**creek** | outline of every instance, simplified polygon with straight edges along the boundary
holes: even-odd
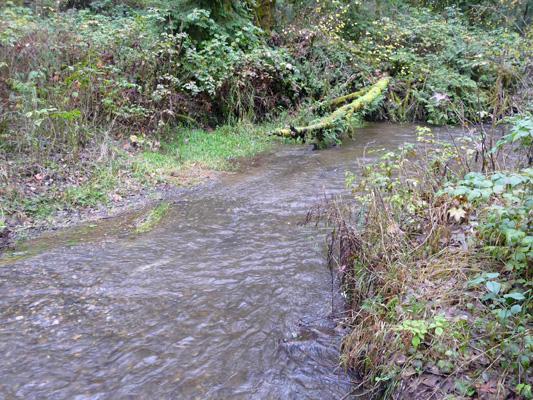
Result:
[[[213,189],[191,191],[173,205],[161,224],[149,233],[129,236],[105,235],[97,228],[89,241],[71,245],[59,242],[39,254],[0,266],[0,399],[339,399],[351,390],[350,377],[337,365],[340,334],[332,316],[335,287],[327,265],[324,240],[315,227],[299,227],[309,208],[327,196],[348,195],[344,182],[346,170],[358,171],[358,158],[371,163],[381,155],[368,151],[382,148],[393,149],[415,137],[413,125],[376,124],[356,131],[355,140],[347,140],[342,147],[309,153],[299,146],[285,146],[275,153],[258,157],[243,172],[226,175]]]

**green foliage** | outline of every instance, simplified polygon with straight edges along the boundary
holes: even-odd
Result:
[[[436,125],[464,123],[479,123],[493,113],[493,104],[498,91],[498,81],[503,85],[502,95],[506,103],[517,100],[510,97],[514,89],[522,85],[515,77],[526,77],[531,58],[531,31],[526,35],[515,34],[503,27],[491,28],[490,33],[477,25],[472,25],[468,16],[455,8],[444,9],[442,14],[432,12],[425,8],[408,8],[399,1],[393,2],[385,13],[378,12],[373,2],[366,3],[337,1],[330,4],[318,1],[309,16],[311,26],[283,29],[284,45],[292,48],[301,78],[302,95],[315,97],[336,96],[354,91],[367,85],[370,77],[385,72],[394,78],[395,83],[384,104],[385,110],[373,116],[398,122],[423,120]],[[528,107],[527,102],[516,102],[515,106],[524,109]]]
[[[162,32],[159,28],[167,19],[166,10],[154,8],[120,14],[93,13],[89,10],[73,11],[49,19],[37,16],[27,9],[7,8],[0,15],[2,26],[0,64],[5,70],[5,82],[9,84],[9,100],[10,120],[30,125],[29,133],[33,148],[42,150],[48,132],[55,132],[54,144],[59,147],[73,143],[69,135],[64,135],[65,124],[57,124],[50,118],[43,122],[40,111],[54,108],[65,115],[77,109],[82,115],[79,125],[107,126],[123,129],[139,129],[156,135],[167,125],[183,119],[206,123],[212,123],[232,118],[262,119],[276,115],[281,100],[288,104],[297,87],[293,68],[287,51],[266,46],[262,38],[263,32],[248,20],[233,26],[231,32],[210,17],[209,9],[193,9],[188,12],[179,11],[181,29]],[[20,124],[11,123],[9,141],[21,148],[23,141],[14,131],[20,131]],[[185,27],[204,27],[207,33],[201,40],[195,39]],[[77,139],[77,146],[85,144],[90,137],[82,137]]]
[[[515,148],[515,152],[525,152],[525,163],[530,167],[533,163],[533,117],[529,114],[507,118],[506,121],[511,124],[511,127],[509,133],[503,136],[496,144],[495,148],[490,151],[491,154],[496,153],[501,148],[506,145],[516,144],[519,145]]]
[[[481,300],[484,301],[491,301],[489,307],[494,314],[499,318],[502,324],[506,322],[511,316],[521,316],[523,309],[520,303],[524,301],[531,291],[530,290],[526,292],[515,291],[502,295],[502,283],[494,279],[498,278],[501,274],[497,273],[490,273],[484,272],[480,276],[468,282],[468,286],[474,286],[483,285],[488,292]]]
[[[465,203],[470,202],[484,210],[479,232],[479,236],[485,244],[484,248],[506,263],[506,269],[524,274],[526,279],[531,279],[532,273],[529,264],[533,262],[533,230],[530,222],[533,217],[533,169],[529,168],[516,173],[506,173],[500,172],[489,175],[478,173],[468,173],[464,179],[449,185],[437,194],[447,194],[452,198],[462,203],[464,208],[468,208]]]
[[[367,390],[382,394],[382,398],[401,397],[403,387],[408,387],[419,378],[425,379],[432,374],[444,375],[455,386],[456,396],[483,396],[487,382],[498,382],[508,390],[527,391],[532,382],[531,370],[533,319],[531,274],[533,233],[530,222],[533,218],[533,173],[530,168],[509,172],[480,173],[471,171],[473,153],[468,141],[456,141],[453,146],[437,141],[428,128],[418,128],[418,144],[407,144],[395,151],[384,154],[376,164],[361,166],[362,179],[348,173],[347,184],[356,198],[354,208],[329,210],[326,214],[334,229],[332,236],[333,249],[338,249],[339,272],[351,315],[346,323],[353,329],[344,344],[345,363],[357,369],[366,383]],[[501,147],[499,151],[508,151],[519,141]]]
[[[433,330],[433,334],[440,337],[444,332],[444,328],[449,327],[449,323],[443,314],[434,316],[432,321],[422,320],[404,320],[400,326],[393,329],[396,331],[404,331],[412,333],[412,344],[415,350],[417,349],[419,345],[425,341],[425,335]]]
[[[208,38],[213,37],[215,33],[219,33],[231,35],[241,31],[241,26],[246,25],[251,26],[251,22],[253,17],[249,3],[245,1],[225,0],[202,0],[198,1],[182,0],[174,0],[166,1],[164,0],[157,3],[158,9],[165,13],[163,26],[169,33],[182,32],[186,32],[196,43],[200,43]]]
[[[519,383],[516,387],[517,394],[521,395],[528,399],[529,399],[533,398],[532,386],[522,383],[520,385]]]

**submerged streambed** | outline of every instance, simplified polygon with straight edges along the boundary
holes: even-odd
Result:
[[[87,243],[61,244],[32,257],[0,266],[0,398],[114,399],[123,398],[156,399],[339,399],[351,390],[348,375],[335,366],[338,362],[339,335],[332,319],[332,276],[325,264],[325,248],[315,229],[298,227],[308,209],[325,196],[347,195],[344,183],[346,170],[356,171],[366,148],[368,162],[378,158],[381,153],[368,155],[369,149],[394,149],[404,142],[414,140],[414,126],[378,124],[358,130],[354,141],[346,141],[342,147],[308,154],[299,146],[284,147],[278,153],[262,157],[245,172],[228,176],[212,190],[192,192],[173,206],[160,226],[147,234],[123,237],[96,233]]]

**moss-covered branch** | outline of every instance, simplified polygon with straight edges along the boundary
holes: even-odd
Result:
[[[367,88],[360,91],[356,92],[340,97],[334,99],[330,101],[330,107],[335,108],[345,103],[350,102],[366,94],[370,91],[371,88]]]
[[[334,100],[331,104],[340,104],[346,101],[353,101],[339,108],[315,124],[302,127],[295,127],[291,126],[287,129],[279,129],[271,132],[271,135],[290,138],[304,138],[311,133],[311,137],[316,137],[316,133],[325,129],[333,128],[338,121],[342,120],[349,121],[354,113],[363,109],[372,103],[387,87],[390,81],[390,77],[384,77],[374,85],[368,89],[347,95]]]

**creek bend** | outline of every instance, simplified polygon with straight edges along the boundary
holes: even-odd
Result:
[[[331,274],[326,266],[325,248],[315,229],[298,227],[308,209],[325,196],[347,195],[344,183],[346,170],[356,171],[366,148],[366,162],[376,160],[381,153],[368,155],[369,149],[394,149],[415,137],[413,125],[376,124],[357,131],[354,141],[347,141],[339,148],[310,153],[297,146],[283,147],[278,153],[263,157],[261,165],[227,177],[212,189],[190,193],[185,201],[173,206],[160,226],[147,234],[108,241],[97,238],[90,244],[60,245],[27,259],[0,266],[0,399],[157,399],[339,399],[351,390],[345,373],[334,366],[338,360],[338,335],[331,320],[332,289]]]

